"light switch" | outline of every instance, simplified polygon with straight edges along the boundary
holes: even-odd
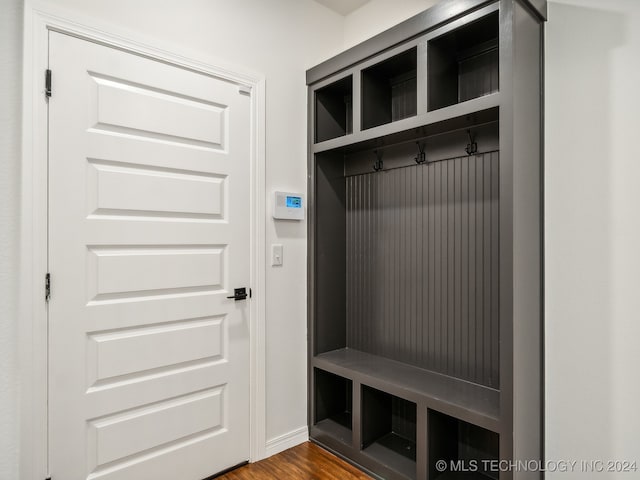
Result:
[[[272,266],[282,266],[283,264],[283,245],[281,244],[272,244]]]

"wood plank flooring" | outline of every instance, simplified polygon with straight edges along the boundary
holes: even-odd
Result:
[[[353,480],[372,480],[369,476],[337,457],[314,444],[307,442],[280,453],[262,461],[247,465],[220,476],[215,480]]]

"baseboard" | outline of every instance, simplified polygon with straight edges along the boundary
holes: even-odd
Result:
[[[305,442],[309,439],[308,427],[305,426],[274,438],[267,441],[266,448],[266,458],[276,454]]]

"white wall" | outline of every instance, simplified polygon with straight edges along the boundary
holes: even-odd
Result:
[[[71,19],[100,26],[111,32],[199,60],[215,64],[217,60],[265,75],[267,88],[266,185],[268,194],[275,189],[306,192],[306,100],[305,69],[337,53],[342,47],[343,17],[310,0],[183,0],[176,2],[149,0],[110,0],[106,2],[79,0],[27,0],[28,4],[54,11]],[[0,480],[16,480],[18,397],[17,388],[16,341],[18,320],[16,310],[16,273],[18,217],[19,152],[20,90],[19,64],[21,45],[21,0],[1,0],[0,41],[2,88],[0,163],[0,257],[2,264],[0,275],[0,467]],[[267,268],[267,292],[255,292],[266,296],[267,352],[267,439],[272,439],[307,426],[306,361],[306,226],[305,222],[276,226],[269,214],[267,221],[267,243],[284,243],[284,267]]]
[[[17,293],[19,229],[18,215],[19,209],[19,191],[17,187],[19,180],[20,162],[21,84],[22,56],[22,4],[21,0],[2,0],[0,15],[0,480],[17,479],[18,451],[19,399]]]
[[[640,76],[640,3],[636,0],[563,0],[550,3],[546,58],[546,353],[546,451],[549,459],[632,460],[640,461],[640,384],[638,380],[640,324],[640,162],[636,147],[639,138]],[[596,478],[635,478],[638,473],[601,475]],[[548,478],[586,478],[578,473],[572,475],[549,474]]]
[[[344,47],[349,48],[423,11],[439,2],[439,0],[371,0],[366,4],[345,17],[344,40]]]

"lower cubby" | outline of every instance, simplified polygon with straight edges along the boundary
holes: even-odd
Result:
[[[428,460],[429,480],[498,480],[499,476],[498,472],[492,471],[492,462],[499,459],[499,434],[433,410],[428,411]]]
[[[352,443],[352,381],[337,375],[318,369],[314,369],[315,381],[315,401],[314,426],[325,433],[347,445]]]
[[[367,386],[362,386],[362,451],[376,461],[409,478],[416,479],[416,405],[411,402]]]

